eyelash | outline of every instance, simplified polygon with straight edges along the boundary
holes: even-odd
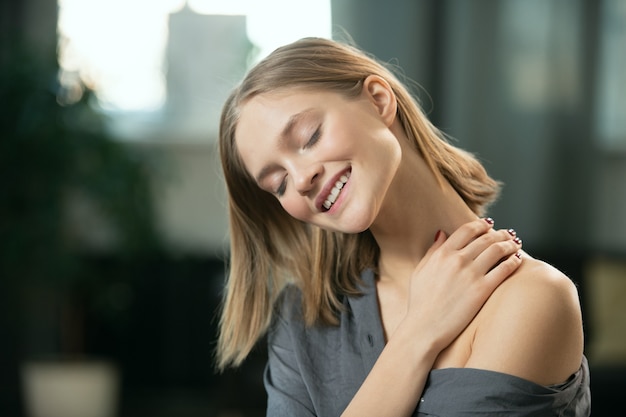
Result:
[[[321,126],[318,126],[317,128],[310,138],[304,146],[305,150],[311,148],[317,144],[321,136]],[[284,195],[286,188],[286,177],[285,177],[275,192],[278,197],[282,197]]]
[[[284,195],[286,187],[286,177],[284,177],[278,188],[275,192],[275,193],[278,197],[282,197]]]
[[[305,148],[310,148],[314,146],[319,140],[321,136],[321,126],[318,126],[318,127],[312,135],[308,142],[305,144]]]

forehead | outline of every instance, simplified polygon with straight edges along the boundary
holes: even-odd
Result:
[[[298,101],[292,97],[300,93],[289,94],[281,93],[273,93],[271,94],[263,94],[257,95],[244,102],[241,106],[235,134],[235,139],[239,147],[246,139],[251,136],[255,137],[264,136],[278,132],[282,123],[288,118],[289,103]]]
[[[337,94],[301,89],[260,94],[246,101],[241,105],[236,135],[236,141],[250,134],[257,136],[261,133],[277,135],[282,129],[292,116],[308,109],[320,108],[328,104],[329,97]]]
[[[339,100],[339,94],[323,91],[313,91],[305,89],[295,89],[293,90],[259,94],[244,102],[240,108],[239,118],[235,133],[235,145],[247,168],[250,169],[250,161],[257,158],[250,158],[266,149],[275,148],[283,130],[294,116],[310,110],[314,112],[331,107],[333,102]]]

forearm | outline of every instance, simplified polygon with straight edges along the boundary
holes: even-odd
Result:
[[[414,412],[425,385],[428,375],[437,356],[438,352],[430,343],[415,337],[415,331],[407,326],[401,326],[387,344],[364,382],[341,417],[365,417],[369,416],[382,417],[391,417],[410,416]]]

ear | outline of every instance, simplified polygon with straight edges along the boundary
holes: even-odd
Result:
[[[396,120],[397,102],[396,96],[388,82],[383,78],[377,75],[370,75],[363,81],[363,91],[376,107],[379,114],[388,127]]]

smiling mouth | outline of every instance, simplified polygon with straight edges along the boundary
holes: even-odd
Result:
[[[339,178],[334,185],[329,194],[324,201],[322,205],[324,210],[327,211],[332,207],[334,203],[337,199],[350,176],[350,172],[348,171]]]

